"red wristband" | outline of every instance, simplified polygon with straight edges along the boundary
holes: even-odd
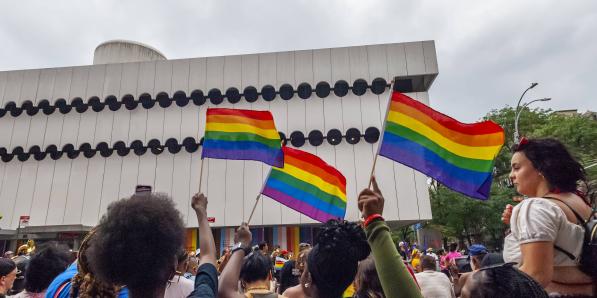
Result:
[[[364,227],[367,227],[369,224],[377,219],[379,219],[384,220],[384,219],[381,214],[372,214],[365,219],[364,224],[363,222]]]

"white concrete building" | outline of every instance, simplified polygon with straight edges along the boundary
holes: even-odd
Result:
[[[204,131],[206,108],[215,106],[244,109],[268,110],[273,113],[277,128],[288,140],[288,145],[314,153],[336,167],[346,176],[348,201],[346,219],[357,220],[356,194],[367,185],[389,96],[389,82],[396,77],[398,90],[428,104],[428,90],[438,73],[434,41],[429,41],[229,56],[168,60],[158,51],[138,43],[112,40],[96,48],[93,65],[60,68],[2,71],[0,75],[0,239],[16,239],[20,216],[30,216],[29,225],[18,232],[20,238],[75,238],[96,224],[111,202],[130,195],[137,184],[153,185],[153,190],[169,194],[183,215],[188,228],[198,225],[190,207],[190,196],[198,190],[201,163],[199,143]],[[249,161],[205,160],[202,188],[209,198],[209,216],[215,217],[214,227],[234,227],[248,217],[269,168],[261,163]],[[426,176],[381,157],[377,161],[376,173],[386,200],[384,215],[386,219],[399,224],[432,219]],[[252,226],[273,227],[313,224],[312,220],[264,196],[259,203],[252,221]],[[229,234],[224,228],[221,243]]]

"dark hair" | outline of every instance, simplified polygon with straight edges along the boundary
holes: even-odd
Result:
[[[421,266],[423,270],[434,270],[436,269],[436,265],[435,258],[431,257],[433,256],[426,255],[422,257],[421,258]]]
[[[56,276],[63,272],[69,265],[70,256],[67,247],[54,242],[48,242],[36,247],[35,252],[31,258],[25,276],[25,288],[28,292],[35,293],[39,293],[45,290]]]
[[[457,243],[450,243],[449,246],[449,251],[452,252],[456,251],[457,247],[458,247]]]
[[[344,291],[353,281],[357,271],[358,265],[358,261],[362,260],[368,256],[370,252],[370,248],[367,242],[365,234],[362,228],[355,223],[348,222],[343,220],[330,220],[322,226],[319,233],[316,238],[314,247],[309,254],[307,260],[307,268],[311,276],[312,283],[317,286],[319,297],[326,297],[333,298],[340,297]]]
[[[513,267],[512,263],[499,266],[485,268],[474,273],[471,277],[470,293],[471,297],[527,297],[531,298],[536,297],[548,297],[548,295],[539,283],[523,272]]]
[[[264,242],[259,243],[258,248],[259,246],[259,250],[263,250],[265,247],[266,245],[267,247],[267,242],[263,241]]]
[[[385,296],[377,272],[374,259],[370,256],[364,260],[359,262],[358,269],[355,280],[357,281],[357,286],[358,290],[355,294],[354,298],[385,298]]]
[[[271,271],[273,267],[272,263],[269,257],[264,255],[261,253],[250,253],[245,259],[241,268],[240,275],[240,279],[246,283],[251,283],[255,281],[258,281],[267,279],[268,275]]]
[[[442,255],[446,252],[445,251],[443,248],[439,248],[441,249],[438,249],[436,253],[438,254],[436,255]]]
[[[575,160],[563,144],[557,140],[548,138],[549,139],[533,139],[514,146],[513,152],[522,152],[531,162],[536,169],[546,178],[552,189],[556,188],[563,192],[576,192],[578,181],[586,181],[586,174],[584,169],[580,163]]]
[[[106,213],[102,218],[88,253],[90,263],[97,277],[107,282],[119,285],[126,285],[132,292],[152,293],[157,289],[165,285],[175,270],[177,255],[184,243],[184,226],[180,212],[174,207],[174,203],[167,195],[153,193],[149,195],[134,195],[127,199],[119,200],[110,204]]]

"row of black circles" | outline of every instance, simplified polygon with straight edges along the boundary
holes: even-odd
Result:
[[[8,152],[6,148],[0,147],[0,157],[3,162],[10,162],[15,156],[21,162],[27,161],[32,155],[35,160],[40,161],[48,156],[54,160],[61,158],[64,155],[71,159],[77,158],[81,154],[87,158],[95,156],[98,152],[103,157],[109,157],[115,152],[120,156],[126,156],[132,151],[139,156],[145,154],[148,150],[156,155],[161,154],[165,149],[174,154],[180,152],[183,148],[190,153],[196,152],[203,143],[203,137],[198,141],[192,137],[187,137],[181,142],[174,138],[167,139],[163,144],[158,139],[152,139],[145,144],[139,140],[134,140],[128,145],[122,141],[117,141],[111,148],[107,142],[99,142],[94,149],[89,143],[83,143],[77,148],[72,144],[65,144],[61,149],[54,145],[49,145],[43,150],[38,145],[32,146],[27,152],[20,146],[13,148],[12,152]],[[307,141],[313,146],[321,146],[325,139],[330,144],[335,146],[341,143],[343,138],[348,143],[353,145],[358,143],[362,138],[367,142],[372,144],[378,141],[380,134],[379,128],[374,127],[368,127],[363,134],[356,128],[349,128],[344,135],[337,129],[330,129],[325,136],[320,130],[314,130],[309,132],[307,136],[301,131],[293,131],[287,139],[285,133],[279,132],[281,138],[284,144],[290,142],[293,147],[302,147]]]
[[[69,103],[63,98],[57,99],[53,106],[46,98],[42,100],[35,106],[32,101],[25,100],[19,108],[14,101],[7,102],[4,108],[0,108],[0,117],[9,114],[16,118],[24,112],[31,117],[41,111],[48,116],[57,109],[63,114],[69,113],[73,109],[79,113],[87,111],[89,107],[96,112],[102,111],[106,106],[112,111],[118,111],[122,105],[129,110],[135,109],[139,104],[146,109],[152,108],[156,103],[163,108],[171,106],[173,102],[180,107],[184,107],[191,101],[198,106],[205,104],[208,99],[213,105],[219,105],[226,99],[233,104],[238,103],[243,97],[248,102],[255,102],[260,97],[267,101],[273,101],[278,95],[284,100],[290,100],[296,93],[300,99],[308,99],[314,93],[321,98],[328,97],[332,91],[338,97],[345,97],[351,89],[356,96],[364,95],[369,88],[374,94],[380,95],[390,86],[384,78],[375,78],[370,85],[363,79],[356,79],[351,87],[345,80],[338,80],[333,87],[327,82],[318,82],[314,89],[309,83],[300,83],[295,90],[291,84],[282,84],[277,91],[272,85],[264,85],[260,92],[253,86],[245,87],[242,93],[236,87],[230,87],[223,94],[220,89],[214,88],[210,89],[206,96],[202,90],[196,89],[188,97],[184,91],[176,91],[171,98],[165,91],[158,94],[155,99],[149,94],[145,93],[139,96],[138,101],[130,94],[124,95],[120,101],[113,95],[107,96],[103,102],[98,96],[93,96],[86,103],[81,97],[76,97]]]

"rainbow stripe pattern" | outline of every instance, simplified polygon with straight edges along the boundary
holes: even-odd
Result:
[[[344,218],[346,210],[346,178],[338,171],[315,155],[296,149],[283,147],[284,157],[284,168],[273,167],[261,193],[299,212],[321,222],[325,222],[330,219],[337,218]]]
[[[202,154],[202,158],[209,157],[207,158],[242,160],[253,160],[260,161],[273,166],[282,167],[284,162],[280,136],[276,129],[272,115],[269,111],[260,111],[233,109],[217,108],[208,108],[206,116],[206,126]]]
[[[417,170],[437,180],[449,188],[471,197],[484,200],[488,198],[491,185],[494,160],[504,143],[504,130],[491,120],[472,124],[465,124],[438,112],[423,104],[399,92],[393,92],[388,112],[379,154]]]

